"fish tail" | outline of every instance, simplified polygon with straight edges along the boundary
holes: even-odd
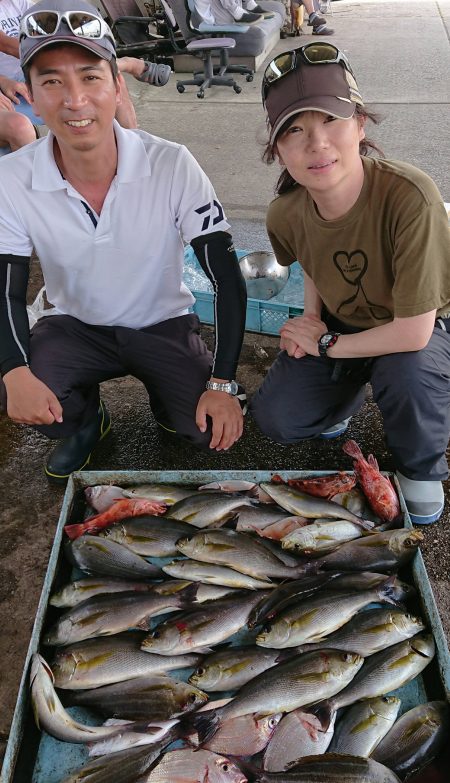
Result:
[[[353,440],[346,440],[342,446],[342,450],[347,454],[355,459],[364,459],[363,453],[357,443]]]
[[[319,721],[321,725],[322,731],[327,731],[330,725],[333,713],[333,707],[332,702],[328,700],[325,700],[317,704],[310,706],[307,711],[316,717]]]
[[[192,604],[197,602],[197,597],[198,591],[201,585],[201,582],[193,582],[188,585],[179,592],[178,595],[180,602],[180,607],[184,608]]]
[[[217,710],[212,710],[202,715],[198,714],[193,718],[193,725],[198,734],[199,742],[198,748],[203,747],[216,733],[220,727],[221,723],[219,714]]]
[[[307,575],[311,573],[316,573],[320,567],[318,559],[313,561],[308,561],[303,563],[298,566],[292,568],[293,575],[295,575],[295,578],[300,578]]]
[[[377,591],[380,598],[387,602],[397,606],[403,607],[403,605],[395,596],[396,574],[388,576],[385,581],[378,587]]]
[[[370,466],[379,471],[379,466],[377,461],[374,455],[373,454],[369,454],[367,460]]]
[[[63,528],[68,537],[72,540],[76,539],[88,531],[92,533],[95,531],[95,524],[92,529],[88,527],[86,523],[78,523],[76,524],[67,525]],[[94,519],[94,517],[91,518]]]

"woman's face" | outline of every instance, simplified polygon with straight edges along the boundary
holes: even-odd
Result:
[[[285,165],[293,179],[308,190],[313,195],[328,192],[343,185],[351,188],[353,183],[359,181],[361,170],[361,160],[359,150],[359,143],[364,137],[364,120],[356,115],[346,120],[338,119],[317,111],[307,111],[296,115],[287,129],[280,133],[276,141],[276,150],[281,163]]]

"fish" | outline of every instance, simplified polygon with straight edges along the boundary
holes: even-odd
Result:
[[[312,704],[322,699],[330,698],[348,685],[362,666],[363,658],[359,655],[331,650],[326,650],[292,657],[288,660],[270,668],[255,677],[243,686],[232,700],[222,707],[204,714],[199,714],[192,717],[193,724],[197,730],[202,744],[210,740],[226,719],[251,713],[274,714],[281,712],[289,712],[300,707]]]
[[[291,769],[287,772],[279,773],[264,772],[258,773],[254,779],[254,783],[400,783],[399,778],[388,768],[372,760],[353,756],[335,754],[317,755],[303,758]]]
[[[39,730],[43,729],[52,736],[65,742],[82,743],[98,740],[117,733],[117,727],[107,726],[88,726],[75,721],[62,705],[53,685],[53,678],[51,670],[44,658],[40,654],[34,653],[31,658],[30,681],[32,706],[36,724]]]
[[[182,537],[192,535],[195,529],[189,524],[166,517],[145,515],[140,517],[128,518],[115,523],[103,531],[99,533],[99,538],[106,538],[126,546],[132,551],[145,557],[169,557],[177,554],[176,541]]]
[[[172,562],[162,567],[162,570],[167,574],[174,577],[190,579],[194,581],[210,584],[221,585],[237,588],[254,590],[259,589],[266,589],[276,587],[272,582],[260,579],[256,579],[248,575],[239,572],[231,568],[188,559],[172,560]]]
[[[162,740],[156,744],[122,750],[100,758],[96,758],[66,777],[61,783],[130,783],[150,770],[164,749],[171,740],[169,735],[166,740]]]
[[[349,754],[354,756],[367,757],[371,756],[376,747],[392,727],[397,717],[401,704],[401,700],[394,696],[380,696],[356,704],[348,709],[338,722],[329,749],[331,753]]]
[[[160,568],[150,563],[124,546],[105,539],[100,539],[95,536],[84,535],[66,546],[65,551],[70,562],[86,573],[141,580],[160,579],[163,573]]]
[[[141,650],[140,646],[145,636],[145,632],[127,632],[109,637],[91,639],[64,647],[56,650],[51,666],[55,687],[74,690],[93,688],[142,676],[146,676],[171,670],[196,666],[202,658],[194,653],[181,656],[157,656]]]
[[[224,756],[205,750],[180,749],[167,752],[154,770],[135,783],[199,783],[247,783],[247,779],[237,766]]]
[[[239,532],[259,532],[263,530],[267,527],[280,521],[292,517],[287,512],[280,508],[270,506],[262,508],[258,506],[246,507],[240,510],[235,529]]]
[[[299,598],[305,599],[327,585],[330,586],[333,580],[340,576],[339,572],[330,572],[320,573],[278,585],[271,593],[264,597],[262,597],[260,601],[250,613],[247,625],[250,630],[263,623],[291,604],[297,602]],[[389,577],[384,576],[385,580]]]
[[[365,571],[360,572],[334,573],[334,578],[330,589],[345,590],[361,590],[370,589],[378,586],[383,583],[386,585],[388,578],[390,587],[389,594],[392,599],[398,603],[405,603],[417,594],[414,586],[402,581],[395,576],[389,576],[386,574],[378,574],[374,572]]]
[[[231,494],[208,492],[199,492],[182,500],[171,507],[170,514],[171,518],[184,521],[196,527],[201,528],[217,525],[222,525],[227,521],[235,517],[241,507],[250,506],[255,502],[248,497],[237,494]]]
[[[373,534],[343,544],[336,550],[314,561],[316,568],[335,570],[354,571],[377,571],[389,573],[397,570],[409,562],[424,539],[424,534],[415,529],[398,529]]]
[[[342,519],[321,519],[309,525],[295,529],[282,538],[281,543],[283,549],[288,549],[304,556],[313,555],[319,555],[334,550],[341,544],[361,537],[364,531],[360,526]]]
[[[133,721],[167,721],[182,714],[196,709],[207,702],[208,696],[191,684],[175,680],[163,673],[146,676],[91,689],[64,692],[66,701],[72,705],[85,706],[96,710],[107,717],[127,719]]]
[[[319,497],[330,499],[339,493],[351,491],[356,483],[356,478],[352,475],[341,471],[333,474],[311,478],[301,479],[291,478],[286,481],[287,485],[307,494]]]
[[[355,473],[371,508],[382,520],[393,521],[401,517],[400,503],[396,492],[389,479],[381,474],[375,457],[371,454],[365,459],[361,450],[357,443],[353,440],[348,440],[343,444],[342,448],[344,452],[353,458]]]
[[[257,540],[247,534],[225,529],[213,529],[200,532],[188,539],[182,539],[176,543],[180,552],[188,557],[205,562],[227,566],[257,579],[266,578],[294,578],[304,572],[303,566],[287,566],[266,546],[265,542]]]
[[[282,717],[282,712],[275,715],[263,716],[249,714],[230,719],[224,723],[212,739],[203,746],[205,749],[228,756],[252,756],[265,748]],[[194,746],[199,742],[192,735],[188,739]]]
[[[275,541],[279,541],[295,530],[305,527],[308,523],[305,517],[293,516],[288,516],[277,521],[262,528],[256,528],[255,531],[260,537],[270,539]]]
[[[176,485],[161,483],[150,483],[130,486],[123,489],[124,498],[142,498],[151,500],[155,502],[170,506],[196,493],[196,490],[192,487],[184,487],[180,485]]]
[[[341,628],[328,636],[321,643],[301,645],[299,652],[305,652],[325,646],[346,651],[352,651],[368,657],[384,650],[391,646],[414,636],[425,629],[425,625],[420,618],[413,616],[398,608],[390,607],[369,609],[357,614]]]
[[[164,514],[166,510],[166,505],[149,500],[141,499],[122,498],[116,501],[105,511],[89,518],[83,522],[69,525],[65,525],[64,530],[68,537],[73,541],[86,533],[94,534],[108,526],[116,522],[129,517],[147,515],[157,515]]]
[[[43,637],[44,645],[65,645],[100,636],[108,636],[133,628],[149,631],[151,618],[164,613],[191,606],[195,600],[197,586],[193,584],[176,593],[165,596],[151,592],[144,594],[136,594],[135,592],[95,596],[64,613]]]
[[[373,752],[373,757],[378,761],[392,768],[403,780],[407,780],[412,774],[421,769],[437,756],[448,742],[449,720],[449,705],[442,701],[432,701],[415,707],[402,715]]]
[[[84,493],[87,503],[98,513],[102,513],[108,509],[115,501],[124,498],[124,490],[120,487],[113,485],[96,485],[96,486],[85,487]]]
[[[368,530],[373,527],[373,522],[365,520],[332,501],[323,498],[319,498],[303,493],[283,484],[275,484],[264,482],[259,485],[283,508],[292,514],[314,519],[323,518],[344,519],[360,526],[364,529]]]
[[[323,729],[327,728],[330,715],[339,708],[347,706],[357,701],[381,696],[399,688],[412,680],[426,668],[435,655],[435,643],[431,634],[421,633],[408,640],[399,643],[367,658],[351,683],[339,693],[332,698],[314,707],[314,712],[322,723]],[[306,655],[315,653],[303,653]]]
[[[60,608],[68,608],[73,607],[84,601],[97,595],[125,592],[148,592],[153,589],[154,584],[141,581],[135,582],[123,580],[91,577],[70,582],[65,585],[51,596],[49,600],[50,605]]]
[[[286,654],[277,650],[266,650],[250,645],[238,647],[232,646],[224,650],[218,650],[204,658],[190,677],[188,681],[203,690],[209,692],[226,691],[239,689],[251,679],[269,668],[284,660]]]
[[[378,601],[392,601],[386,595],[383,585],[377,589],[352,593],[341,593],[337,592],[328,594],[319,593],[312,597],[290,607],[279,613],[268,628],[261,631],[256,638],[256,644],[264,647],[277,648],[295,647],[308,642],[321,642],[334,631],[344,625],[360,610],[372,603]],[[326,643],[327,648],[334,645]]]
[[[167,721],[135,723],[134,728],[130,728],[129,722],[119,719],[110,718],[105,721],[103,725],[117,725],[119,729],[118,733],[99,742],[88,743],[88,753],[90,758],[112,754],[142,746],[158,746],[162,749],[175,740],[179,739],[179,729],[180,723],[178,717]],[[124,730],[120,732],[120,726],[125,726]]]
[[[159,625],[143,641],[141,649],[163,655],[170,654],[182,654],[186,652],[210,652],[213,645],[224,641],[245,626],[250,611],[259,599],[259,593],[245,591],[244,594],[234,595],[216,601],[206,602],[193,611],[177,615],[173,620],[169,619]]]
[[[322,731],[320,721],[313,715],[306,712],[302,707],[287,714],[277,726],[265,750],[263,761],[264,770],[271,772],[280,772],[288,770],[292,765],[304,756],[318,755],[326,752],[332,739],[334,730],[335,714],[326,732]]]
[[[196,604],[202,603],[234,594],[239,591],[229,587],[213,585],[208,585],[196,582]],[[179,592],[189,585],[195,584],[191,580],[181,579],[171,579],[154,584],[153,591],[159,595],[170,595]]]
[[[374,513],[369,510],[365,496],[359,487],[355,487],[348,491],[336,494],[333,498],[333,502],[337,503],[351,511],[357,515],[366,517],[364,515]],[[371,516],[366,518],[372,518]]]

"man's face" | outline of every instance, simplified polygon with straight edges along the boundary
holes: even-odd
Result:
[[[87,151],[100,147],[105,140],[109,140],[114,116],[121,99],[119,84],[114,81],[109,62],[78,45],[71,44],[62,46],[45,48],[33,58],[30,69],[30,76],[34,111],[54,133],[61,148],[65,146],[81,151]]]

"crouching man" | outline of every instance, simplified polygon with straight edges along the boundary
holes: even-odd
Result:
[[[246,292],[223,210],[206,175],[184,147],[141,131],[121,129],[114,117],[121,98],[112,33],[96,9],[81,0],[41,0],[22,17],[20,25],[20,57],[34,110],[50,129],[49,135],[0,160],[0,366],[6,391],[8,416],[15,422],[31,425],[47,436],[58,441],[44,468],[50,481],[61,483],[89,462],[91,451],[110,428],[110,416],[99,396],[99,382],[129,374],[141,380],[148,392],[151,408],[159,424],[203,448],[228,449],[242,435],[243,417],[234,377],[242,341],[245,320]],[[190,243],[215,289],[216,335],[214,359],[200,338],[198,317],[188,312],[194,298],[182,282],[183,240]],[[39,258],[52,311],[29,332],[26,305],[30,255],[34,246]]]

